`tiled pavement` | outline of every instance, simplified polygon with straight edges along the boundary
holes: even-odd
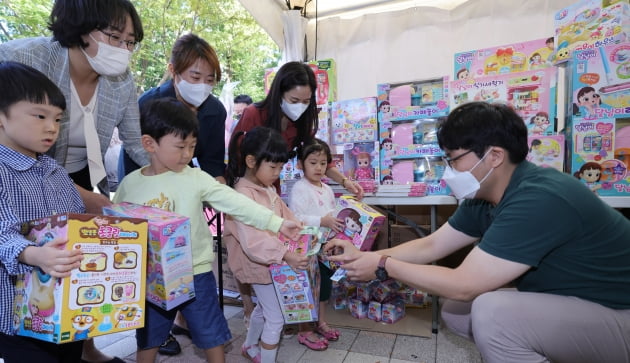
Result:
[[[441,329],[438,334],[433,334],[431,338],[425,338],[403,335],[390,334],[352,329],[341,329],[342,334],[339,340],[331,343],[326,351],[313,351],[298,343],[296,337],[282,339],[276,362],[287,363],[307,362],[350,363],[370,363],[375,362],[388,363],[425,362],[454,363],[482,363],[480,355],[472,342],[449,333],[446,329]],[[226,305],[224,312],[233,336],[232,341],[225,347],[227,363],[246,363],[250,361],[241,356],[240,349],[245,337],[246,330],[243,321],[243,313],[240,307]],[[134,330],[95,338],[96,345],[105,353],[123,358],[127,362],[135,362],[135,341]],[[182,346],[182,353],[176,356],[158,356],[157,362],[179,363],[205,362],[204,352],[195,347],[187,337],[181,335],[176,337]]]

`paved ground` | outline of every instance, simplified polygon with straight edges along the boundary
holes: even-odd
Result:
[[[287,363],[307,362],[352,363],[369,363],[373,362],[390,363],[423,362],[456,363],[481,363],[482,361],[478,352],[471,342],[450,333],[444,329],[430,338],[426,338],[348,329],[341,329],[342,334],[339,341],[331,343],[326,351],[313,351],[298,343],[296,337],[282,339],[276,362]],[[242,308],[226,305],[225,312],[233,338],[226,348],[226,363],[246,363],[250,361],[241,356],[240,349],[245,337],[246,332],[243,321]],[[135,362],[135,343],[134,330],[95,338],[96,345],[106,353],[120,357],[129,362]],[[181,354],[172,357],[158,356],[158,362],[177,363],[205,362],[203,352],[195,347],[186,336],[176,336],[183,349]]]

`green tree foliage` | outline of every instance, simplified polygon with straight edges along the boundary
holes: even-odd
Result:
[[[131,67],[134,71],[139,93],[157,85],[167,78],[166,67],[171,48],[177,37],[188,32],[192,32],[207,40],[217,51],[222,67],[222,80],[215,88],[217,96],[225,82],[240,82],[235,90],[235,94],[243,93],[251,95],[254,100],[260,100],[264,97],[263,82],[264,70],[276,65],[280,55],[278,48],[248,12],[243,8],[238,0],[132,0],[142,19],[145,35],[141,49],[133,55]],[[54,0],[0,0],[0,42],[18,38],[51,35],[46,26],[50,10]]]

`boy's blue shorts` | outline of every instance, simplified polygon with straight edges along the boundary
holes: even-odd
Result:
[[[209,349],[223,344],[231,340],[231,334],[219,303],[215,278],[212,272],[194,275],[195,298],[169,311],[164,310],[148,302],[146,304],[146,318],[144,327],[136,331],[137,348],[141,350],[158,347],[167,339],[178,310],[183,314],[192,337],[192,341],[199,349]]]

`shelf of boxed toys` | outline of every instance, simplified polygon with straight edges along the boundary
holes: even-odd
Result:
[[[432,195],[434,196],[414,197],[387,197],[367,196],[363,198],[363,202],[369,205],[375,205],[384,206],[388,213],[388,219],[393,213],[389,207],[394,206],[409,205],[430,206],[430,233],[434,232],[437,228],[437,210],[440,205],[456,205],[457,201],[453,196],[441,195]],[[438,333],[439,311],[439,297],[433,294],[431,299],[432,319],[432,333],[436,334]],[[421,237],[422,235],[421,231],[416,231]]]

